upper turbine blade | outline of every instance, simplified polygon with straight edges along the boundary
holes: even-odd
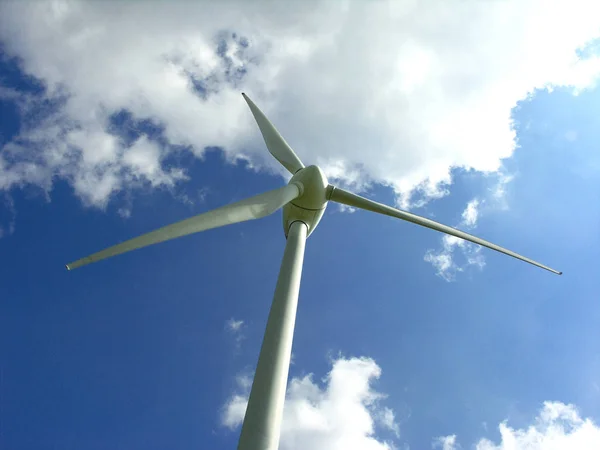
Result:
[[[140,248],[190,234],[218,227],[263,217],[271,214],[300,195],[300,187],[292,183],[281,188],[263,193],[253,197],[209,211],[179,222],[166,226],[154,231],[126,241],[66,265],[67,270],[71,270],[87,264]]]
[[[242,92],[242,95],[248,104],[253,115],[259,127],[269,151],[289,172],[293,174],[305,167],[301,161],[289,145],[279,133],[272,123],[267,118],[264,114],[253,102],[253,101]]]
[[[330,186],[330,200],[350,206],[398,218],[448,234],[480,245],[497,251],[521,260],[554,273],[560,275],[563,273],[556,270],[485,240],[464,232],[423,217],[382,204],[365,198],[336,187]]]

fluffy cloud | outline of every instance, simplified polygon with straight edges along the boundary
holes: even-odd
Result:
[[[457,450],[456,445],[456,435],[447,435],[449,436],[444,436],[434,439],[433,446],[434,450],[436,448],[442,450]]]
[[[521,429],[512,429],[506,422],[499,425],[500,443],[496,444],[488,439],[483,438],[475,446],[476,450],[594,450],[600,448],[600,427],[590,419],[583,419],[575,407],[559,402],[545,402],[538,416],[531,426]],[[456,443],[456,436],[452,435],[436,439],[435,443],[442,446],[443,450],[458,450],[459,448]]]
[[[399,438],[399,429],[393,410],[382,405],[381,401],[384,396],[373,389],[372,384],[381,374],[381,369],[371,358],[341,358],[333,362],[332,369],[321,386],[314,382],[312,374],[299,378],[292,378],[288,386],[281,433],[280,449],[287,450],[311,448],[315,449],[390,450],[396,448],[393,441],[377,438],[376,430],[387,432],[392,437]],[[473,448],[477,450],[593,450],[600,448],[600,427],[589,418],[582,418],[575,405],[549,401],[544,403],[531,425],[521,428],[512,428],[506,420],[498,425],[500,440],[496,442],[484,437],[467,447],[462,447],[456,435],[441,436],[432,439],[432,448],[439,450],[459,450],[463,448]],[[238,392],[232,395],[224,407],[221,421],[223,425],[233,430],[241,425],[245,412],[248,394],[251,384],[251,377],[247,375],[237,376]]]
[[[463,222],[465,226],[470,228],[475,226],[477,222],[478,216],[478,209],[480,202],[478,199],[472,199],[467,205],[467,206],[463,212],[462,215]]]
[[[485,260],[481,252],[482,247],[453,236],[446,235],[441,238],[442,246],[437,252],[431,249],[426,252],[424,260],[432,264],[438,275],[447,281],[451,281],[455,280],[456,274],[464,271],[467,267],[472,266],[481,268],[485,266]],[[459,229],[468,230],[475,228],[479,214],[479,208],[482,202],[477,198],[468,202],[462,214],[462,220],[457,226]],[[457,262],[455,252],[458,248],[460,251],[461,262]]]
[[[372,382],[381,376],[381,368],[370,358],[341,359],[335,360],[322,388],[318,385],[311,374],[301,378],[292,378],[288,387],[282,426],[280,446],[281,450],[307,449],[390,450],[394,448],[392,443],[378,438],[375,434],[376,428],[395,436],[400,435],[393,410],[381,405],[382,395],[373,389]],[[247,392],[250,385],[246,376],[238,380],[241,392],[232,396],[225,406],[222,418],[222,424],[232,429],[240,425],[243,419],[247,402]]]
[[[116,191],[138,186],[171,187],[187,177],[182,168],[169,166],[169,155],[176,151],[189,151],[200,157],[207,146],[221,146],[230,162],[244,157],[254,167],[274,167],[239,93],[244,89],[263,108],[306,162],[319,164],[337,181],[360,188],[371,182],[393,187],[401,204],[407,207],[415,190],[430,198],[446,194],[452,166],[487,172],[496,171],[515,148],[515,136],[511,124],[511,109],[536,89],[570,85],[579,90],[593,84],[600,69],[598,57],[580,58],[576,50],[600,35],[600,4],[592,0],[511,0],[485,3],[477,0],[385,1],[313,1],[308,9],[304,3],[248,2],[86,2],[69,0],[0,3],[0,36],[5,52],[20,59],[21,69],[44,83],[44,93],[16,98],[25,120],[19,136],[4,146],[0,163],[0,190],[28,183],[50,190],[56,176],[68,180],[85,203],[103,207]],[[123,138],[123,130],[115,129],[115,118],[126,111],[138,132],[133,143]],[[148,133],[148,126],[160,129],[160,140]]]

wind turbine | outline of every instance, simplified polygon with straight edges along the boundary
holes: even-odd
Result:
[[[329,201],[335,202],[412,222],[489,248],[529,263],[559,275],[562,273],[483,239],[423,217],[373,201],[329,184],[322,170],[314,165],[306,167],[268,119],[252,100],[242,93],[259,127],[269,151],[293,176],[286,186],[242,200],[164,227],[93,254],[66,265],[69,270],[126,252],[205,230],[264,217],[282,208],[284,232],[287,240],[253,382],[238,444],[238,450],[276,450],[279,444],[280,430],[292,345],[306,238],[314,231],[322,217]]]

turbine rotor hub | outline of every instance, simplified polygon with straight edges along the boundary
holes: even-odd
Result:
[[[308,226],[308,236],[316,228],[324,213],[328,200],[328,182],[326,176],[318,166],[312,165],[296,171],[289,183],[298,185],[301,191],[301,195],[283,207],[283,217],[284,231],[287,238],[289,228],[294,221],[302,221]]]

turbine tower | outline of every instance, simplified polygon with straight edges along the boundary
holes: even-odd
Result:
[[[70,270],[113,256],[161,242],[206,230],[236,223],[261,218],[283,209],[283,227],[287,241],[261,348],[238,445],[238,450],[274,450],[278,448],[284,401],[289,368],[306,238],[314,231],[322,217],[329,201],[401,219],[481,245],[521,260],[559,275],[562,273],[483,239],[423,217],[373,201],[329,184],[322,170],[314,165],[306,167],[268,119],[249,97],[242,93],[256,121],[269,151],[293,176],[286,186],[189,218],[121,243],[68,264],[66,268]]]

